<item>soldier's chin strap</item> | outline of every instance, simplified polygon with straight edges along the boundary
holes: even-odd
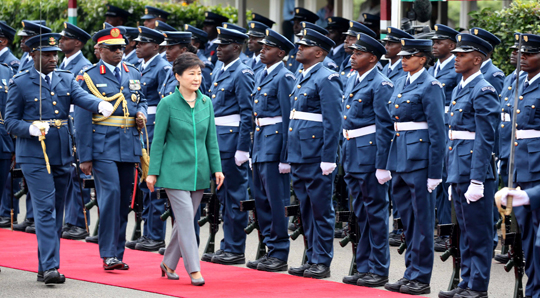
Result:
[[[107,97],[102,95],[97,88],[90,77],[86,72],[83,76],[84,80],[88,87],[91,93],[95,96],[105,101],[110,102],[116,100],[115,104],[113,108],[112,116],[121,103],[123,111],[125,123],[125,127],[127,127],[127,121],[129,117],[129,112],[126,100],[122,92],[120,92],[111,97]],[[91,119],[95,122],[103,121],[109,118],[110,116],[107,117],[103,116],[98,116]]]

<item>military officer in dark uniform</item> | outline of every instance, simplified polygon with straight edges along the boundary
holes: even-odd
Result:
[[[63,217],[64,201],[69,173],[69,166],[72,161],[69,132],[67,125],[71,103],[95,113],[99,112],[106,117],[112,113],[112,105],[88,94],[77,83],[73,75],[66,71],[55,70],[57,64],[58,40],[62,37],[58,34],[44,34],[28,39],[27,44],[34,59],[34,68],[15,76],[10,82],[5,120],[7,129],[10,134],[17,136],[16,159],[22,170],[32,197],[32,203],[35,211],[39,266],[38,271],[38,280],[43,280],[47,284],[63,283],[66,279],[58,273],[60,262],[59,248]],[[44,142],[46,147],[45,153],[40,142]]]
[[[177,32],[178,30],[172,26],[162,21],[156,21],[155,23],[155,27],[154,29],[163,33],[167,31],[168,32]],[[160,46],[160,55],[163,60],[167,60],[166,55],[166,48],[162,46]]]
[[[159,53],[160,44],[164,41],[164,35],[159,31],[145,27],[139,27],[139,37],[134,40],[138,42],[136,50],[137,56],[143,60],[138,67],[142,74],[141,83],[141,91],[145,96],[148,107],[147,111],[148,119],[146,130],[150,144],[150,150],[152,140],[157,106],[161,98],[159,90],[165,82],[166,78],[172,67],[166,60],[162,59]],[[165,198],[158,198],[158,191],[150,192],[147,187],[145,182],[141,182],[140,187],[144,194],[143,205],[144,205],[143,214],[144,223],[143,232],[143,236],[139,239],[126,243],[126,247],[133,249],[148,251],[156,251],[165,246],[165,235],[166,223],[160,219],[160,215],[164,213],[166,200]]]
[[[264,237],[264,243],[268,248],[268,252],[264,257],[247,263],[248,268],[266,271],[285,271],[288,267],[287,262],[290,244],[288,238],[287,219],[284,215],[284,207],[288,205],[290,200],[290,166],[287,161],[287,146],[290,106],[290,92],[293,88],[296,78],[291,72],[287,70],[282,60],[294,46],[289,40],[271,29],[267,29],[265,37],[259,41],[263,46],[260,54],[261,62],[266,65],[256,77],[256,81],[252,99],[256,126],[251,157],[253,165],[253,186],[252,193],[255,200],[258,223]]]
[[[32,58],[29,54],[30,50],[25,43],[28,39],[34,36],[41,34],[51,33],[52,31],[50,28],[46,27],[45,22],[24,20],[20,23],[22,23],[23,29],[16,35],[21,36],[20,45],[24,53],[20,60],[20,64],[18,70],[19,73],[27,70],[32,68],[34,64]]]
[[[9,89],[8,84],[13,75],[13,70],[6,64],[0,64],[0,110],[1,114],[0,123],[0,140],[2,145],[2,149],[0,153],[0,185],[5,185],[7,180],[12,157],[14,151],[13,142],[4,125],[5,107],[6,107],[7,95]],[[16,215],[18,211],[18,204],[12,207],[12,201],[9,195],[4,196],[0,194],[2,201],[0,201],[0,227],[5,228],[10,227],[11,223],[10,213],[13,208],[15,213],[14,223],[17,223]],[[0,193],[6,192],[5,188],[0,187]]]
[[[360,237],[356,255],[357,273],[344,278],[345,283],[371,287],[383,286],[387,282],[390,262],[390,255],[387,234],[380,231],[388,231],[388,182],[391,178],[390,172],[386,170],[389,150],[393,127],[387,107],[387,100],[391,97],[393,90],[393,83],[385,76],[379,72],[376,65],[381,57],[386,51],[380,42],[366,34],[359,33],[355,44],[350,47],[355,50],[351,58],[351,65],[353,70],[343,96],[342,112],[343,116],[342,124],[344,141],[342,147],[341,161],[344,168],[346,182],[353,200],[353,208],[357,218],[363,224],[360,228],[363,232]]]
[[[100,208],[99,243],[100,256],[103,260],[103,266],[105,270],[119,269],[127,270],[130,266],[122,262],[125,248],[127,219],[133,186],[134,172],[134,165],[140,161],[141,151],[141,137],[135,125],[140,129],[144,126],[147,110],[147,103],[142,91],[141,74],[133,65],[122,62],[123,50],[126,41],[117,27],[101,30],[93,36],[93,41],[98,44],[101,60],[96,64],[85,71],[81,80],[82,88],[104,100],[113,102],[120,101],[117,108],[110,117],[104,118],[75,107],[75,126],[82,172],[88,175],[93,173],[96,185],[98,204]]]
[[[498,95],[502,92],[502,88],[504,81],[505,77],[504,73],[498,67],[494,65],[491,59],[491,55],[494,54],[492,50],[486,57],[482,65],[481,70],[484,77],[497,91]],[[501,43],[501,40],[492,33],[480,28],[472,28],[470,33],[481,38],[488,42],[492,45],[493,49]]]
[[[149,28],[151,29],[155,29],[156,23],[156,21],[161,21],[166,22],[168,17],[170,13],[158,8],[146,5],[145,8],[145,14],[140,18],[145,21],[144,22],[144,26]]]
[[[118,7],[111,5],[107,4],[107,11],[105,14],[105,22],[110,24],[114,27],[123,26],[131,15],[132,14],[127,11]]]
[[[392,197],[401,218],[407,248],[405,256],[406,269],[402,278],[396,282],[384,285],[387,290],[415,295],[430,293],[430,283],[434,257],[433,245],[435,214],[435,198],[433,192],[442,181],[442,173],[445,141],[444,118],[444,93],[442,84],[430,75],[426,69],[433,61],[431,40],[401,39],[402,50],[397,54],[403,58],[401,63],[406,75],[396,80],[393,93],[387,104],[391,118],[394,122],[394,132],[387,165],[387,169],[392,172]]]
[[[260,53],[263,46],[260,42],[265,36],[265,31],[270,28],[262,23],[256,21],[252,21],[247,24],[249,29],[247,33],[249,37],[247,44],[249,51],[253,53],[253,57],[250,57],[252,61],[249,61],[247,65],[251,67],[256,76],[259,72],[265,68],[265,64],[261,62]]]
[[[302,28],[307,29],[311,29],[316,31],[326,36],[330,33],[325,29],[315,24],[314,24],[307,22],[301,22],[301,24]],[[339,70],[339,66],[330,58],[326,56],[323,61],[323,65],[329,69],[336,72]],[[296,69],[295,73],[298,74],[302,68],[302,64],[299,64],[297,69]],[[295,36],[301,39],[303,37],[304,31],[303,29],[299,34]]]
[[[334,41],[336,45],[329,53],[327,57],[333,60],[338,66],[342,64],[347,55],[345,51],[344,44],[345,36],[344,32],[348,30],[350,21],[344,18],[338,17],[331,17],[327,19],[328,24],[326,28],[329,33],[327,36]]]
[[[254,84],[254,75],[252,70],[240,61],[240,54],[244,43],[248,36],[235,30],[218,27],[217,48],[217,55],[223,67],[214,70],[210,92],[214,108],[215,120],[223,172],[228,178],[221,188],[216,194],[223,206],[222,212],[224,237],[221,242],[220,249],[213,254],[204,254],[202,260],[223,264],[245,264],[245,255],[244,257],[246,235],[243,230],[247,223],[247,213],[240,211],[240,201],[247,200],[248,166],[250,140],[252,106],[251,95]]]
[[[205,66],[202,70],[203,80],[201,86],[205,88],[203,94],[208,95],[209,93],[209,86],[212,81],[211,77],[214,69],[214,64],[205,57],[204,52],[204,47],[208,41],[208,37],[207,33],[202,30],[187,24],[184,25],[184,30],[192,33],[192,39],[191,44],[197,49],[196,53],[199,58],[203,62]]]
[[[124,52],[123,61],[134,65],[138,64],[140,60],[137,56],[136,53],[136,49],[137,41],[134,40],[138,37],[139,32],[137,28],[133,27],[129,27],[121,26],[117,28],[125,30],[124,36],[126,39],[126,46]]]
[[[344,89],[346,88],[346,84],[350,75],[352,74],[351,61],[350,59],[354,49],[350,47],[356,43],[358,34],[363,33],[368,35],[376,39],[377,35],[370,29],[364,25],[360,23],[354,21],[350,21],[348,30],[342,34],[345,34],[344,50],[347,54],[339,68],[339,72],[340,76]]]
[[[218,44],[216,43],[218,34],[217,31],[217,27],[223,23],[228,22],[228,18],[224,16],[208,11],[205,14],[205,19],[203,23],[203,27],[202,30],[207,33],[207,37],[208,41],[205,45],[204,50],[204,56],[215,65],[218,60],[217,54],[217,50]]]
[[[12,68],[14,72],[17,72],[20,62],[11,52],[9,48],[14,39],[16,31],[5,23],[0,21],[0,63],[5,63]]]
[[[291,173],[294,191],[300,202],[301,217],[303,225],[304,234],[307,239],[306,263],[298,267],[289,268],[289,274],[313,278],[326,278],[330,276],[330,264],[333,258],[333,246],[335,215],[332,203],[333,185],[335,174],[340,126],[340,97],[343,91],[341,81],[337,73],[326,68],[323,64],[324,58],[335,44],[332,40],[312,29],[304,29],[303,37],[298,43],[297,61],[303,65],[302,72],[298,76],[291,94],[291,108],[288,141],[288,161],[291,165]]]
[[[236,24],[230,23],[225,23],[222,23],[222,27],[228,29],[232,29],[244,34],[247,34],[248,30],[247,29]],[[252,61],[246,54],[242,51],[239,57],[242,62],[247,65],[250,66]],[[215,64],[215,68],[219,69],[223,66],[221,61],[218,60]]]
[[[67,191],[65,206],[65,226],[62,234],[62,238],[69,239],[83,239],[88,236],[83,209],[79,184],[82,179],[87,179],[92,177],[81,173],[77,178],[77,170],[73,165],[70,169],[71,173]],[[83,70],[85,70],[92,65],[84,56],[81,50],[84,46],[91,36],[83,30],[72,24],[64,22],[64,30],[60,33],[62,37],[59,42],[59,46],[65,54],[65,58],[60,65],[59,69],[70,71],[72,74],[77,75]],[[90,193],[89,189],[83,189],[82,195],[86,204],[90,201]],[[90,223],[90,218],[89,213],[87,214],[88,226]],[[71,114],[74,110],[73,105],[70,110]]]
[[[456,56],[455,71],[462,75],[462,80],[453,91],[450,111],[448,139],[446,152],[448,175],[447,182],[451,187],[451,198],[454,203],[457,220],[461,231],[460,249],[461,253],[461,281],[456,289],[439,293],[439,297],[487,297],[493,247],[493,200],[495,185],[495,173],[491,163],[491,154],[494,148],[495,138],[495,129],[499,115],[499,104],[497,91],[484,77],[481,72],[481,65],[493,48],[491,44],[479,37],[469,34],[459,34],[457,46],[453,52]]]
[[[301,7],[296,7],[294,10],[293,23],[294,21],[293,27],[293,31],[295,36],[301,33],[304,28],[300,22],[305,22],[313,24],[320,18],[316,14],[308,10]],[[298,44],[294,47],[296,48],[289,52],[286,64],[289,70],[294,73],[298,70],[301,64],[296,61],[296,54],[298,51]]]

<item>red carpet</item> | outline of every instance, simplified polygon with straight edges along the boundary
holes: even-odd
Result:
[[[207,285],[201,287],[192,286],[181,260],[177,269],[180,278],[179,282],[162,278],[159,265],[163,257],[157,254],[126,249],[124,261],[130,265],[130,271],[103,271],[97,245],[83,242],[61,239],[61,266],[60,271],[68,278],[155,293],[179,297],[298,297],[309,294],[309,298],[324,297],[380,297],[387,298],[412,296],[380,290],[360,287],[329,281],[309,279],[282,274],[264,272],[243,268],[201,262],[201,269]],[[28,271],[37,272],[37,241],[35,235],[19,232],[12,232],[6,229],[0,229],[0,241],[1,245],[0,266]]]

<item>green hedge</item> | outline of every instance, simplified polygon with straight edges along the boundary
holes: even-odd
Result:
[[[509,74],[516,68],[509,63],[509,58],[512,50],[510,48],[514,43],[513,32],[540,34],[540,3],[536,2],[526,2],[519,0],[514,0],[508,8],[495,11],[488,8],[470,13],[472,18],[471,23],[471,27],[479,27],[487,30],[495,34],[503,42],[497,46],[492,57],[494,64],[507,74]]]
[[[230,6],[203,6],[197,2],[188,5],[179,3],[157,3],[153,1],[133,0],[110,0],[106,2],[101,0],[78,1],[77,15],[78,13],[77,25],[90,34],[102,29],[105,19],[106,5],[110,4],[125,9],[132,13],[132,17],[128,21],[126,26],[136,27],[139,21],[142,26],[140,18],[144,13],[144,6],[149,5],[160,8],[171,13],[167,22],[171,26],[181,29],[185,23],[202,28],[202,24],[205,18],[204,11],[211,11],[229,17],[229,22],[236,23],[238,19],[237,8]],[[21,20],[40,20],[40,1],[41,3],[41,19],[46,20],[48,26],[55,32],[60,32],[63,28],[63,22],[68,20],[68,0],[2,0],[0,7],[0,19],[5,21],[16,30],[21,30]],[[94,63],[96,58],[93,54],[93,44],[90,40],[82,51]],[[20,57],[23,53],[20,49],[20,38],[16,37],[12,49],[16,56]],[[251,20],[251,11],[246,11],[246,17]]]

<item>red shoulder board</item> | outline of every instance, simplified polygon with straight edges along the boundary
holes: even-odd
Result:
[[[77,75],[76,77],[76,81],[80,81],[85,79],[84,78],[83,75]]]
[[[103,65],[101,65],[100,68],[100,74],[102,74],[102,75],[106,73],[106,67]]]
[[[124,63],[122,63],[123,67],[126,72],[129,72],[129,70],[126,64]]]

